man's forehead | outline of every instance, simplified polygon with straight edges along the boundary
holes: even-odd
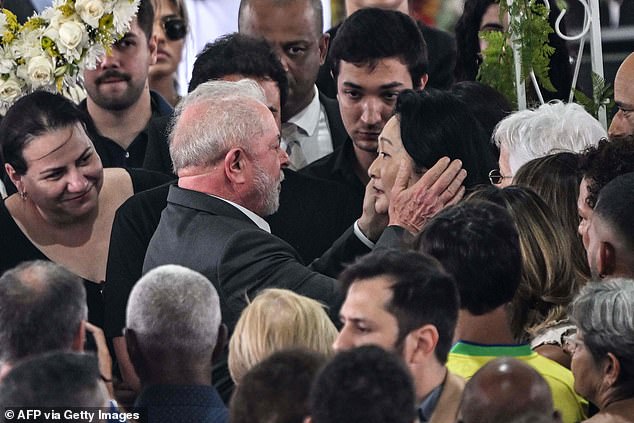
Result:
[[[300,1],[296,2],[292,1],[278,4],[269,1],[259,2],[251,2],[246,5],[240,16],[240,31],[248,34],[265,37],[270,43],[285,42],[296,42],[308,40],[321,36],[321,28],[317,28],[317,19],[316,12],[309,1]],[[275,19],[277,15],[284,16],[284,20]],[[305,25],[307,20],[309,24]]]
[[[338,78],[341,82],[359,85],[366,85],[378,88],[383,88],[387,89],[402,86],[408,88],[412,88],[412,78],[408,68],[398,57],[390,57],[362,63],[352,63],[341,60],[339,66]]]

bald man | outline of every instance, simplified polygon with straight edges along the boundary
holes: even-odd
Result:
[[[465,388],[459,414],[461,423],[476,423],[480,422],[495,423],[505,423],[512,419],[518,418],[528,414],[548,417],[552,420],[545,421],[562,422],[559,412],[554,409],[550,388],[546,382],[534,368],[514,358],[506,357],[493,360],[484,365],[470,380]]]
[[[631,53],[623,62],[619,68],[616,75],[614,85],[614,98],[618,110],[613,119],[608,132],[610,138],[634,135],[634,53]]]

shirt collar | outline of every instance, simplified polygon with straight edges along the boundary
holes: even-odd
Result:
[[[318,128],[321,110],[318,91],[315,85],[314,90],[314,95],[312,100],[309,105],[289,119],[288,122],[296,125],[297,127],[302,129],[308,136],[312,136]]]
[[[226,199],[214,195],[208,194],[209,195],[230,204],[235,207],[247,216],[251,220],[261,229],[269,233],[271,233],[270,225],[261,217],[256,214],[250,210],[238,204]]]

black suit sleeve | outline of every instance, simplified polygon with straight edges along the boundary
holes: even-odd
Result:
[[[262,289],[274,287],[288,289],[317,300],[328,306],[331,318],[336,319],[341,302],[341,294],[334,279],[316,272],[303,265],[299,257],[289,244],[261,230],[253,229],[236,232],[227,242],[217,267],[220,295],[226,302],[226,322],[230,327],[234,327],[241,311],[247,304],[247,298],[252,299]]]

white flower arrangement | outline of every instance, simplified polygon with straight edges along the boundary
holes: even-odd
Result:
[[[99,59],[128,31],[131,21],[136,15],[140,0],[54,0],[52,6],[33,16],[23,25],[19,24],[15,15],[7,9],[0,9],[0,115],[5,114],[9,107],[19,98],[38,89],[61,93],[74,101],[81,99],[84,69],[94,69]]]

